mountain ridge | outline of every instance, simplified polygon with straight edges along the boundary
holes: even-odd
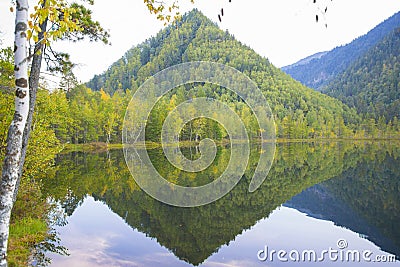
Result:
[[[336,98],[340,100],[351,107],[356,108],[359,113],[365,116],[377,119],[381,119],[386,122],[395,118],[400,118],[400,24],[399,27],[390,33],[375,46],[366,53],[356,60],[341,74],[334,79],[326,86],[321,89],[321,92]]]
[[[400,12],[397,12],[368,32],[368,33],[357,38],[351,42],[345,45],[336,47],[319,58],[313,59],[306,64],[298,64],[300,63],[308,58],[303,59],[291,65],[286,66],[281,69],[291,76],[305,85],[314,89],[319,90],[326,85],[336,77],[336,75],[343,73],[352,63],[382,40],[388,34],[400,26]],[[319,54],[318,53],[311,56],[311,57]]]
[[[330,51],[325,51],[323,52],[319,52],[307,57],[300,60],[295,63],[288,66],[285,66],[281,68],[284,71],[291,68],[307,64],[311,62],[311,61],[315,59],[319,59],[328,53]]]
[[[351,128],[361,120],[355,110],[350,108],[338,100],[310,89],[300,83],[270,63],[267,58],[261,56],[252,49],[234,38],[228,31],[223,31],[213,22],[196,9],[194,9],[183,16],[177,24],[166,27],[153,37],[127,51],[124,56],[111,65],[103,74],[97,75],[85,85],[95,90],[103,90],[110,95],[119,90],[135,92],[138,87],[149,77],[166,68],[183,62],[198,61],[210,61],[228,65],[242,72],[255,82],[266,98],[274,114],[278,127],[278,136],[287,138],[328,137],[353,134],[349,129],[343,131],[347,126]],[[216,90],[203,85],[201,89],[183,93],[188,100],[201,91],[208,97],[220,99],[228,99],[233,104],[238,105],[238,99],[227,95],[226,91]]]

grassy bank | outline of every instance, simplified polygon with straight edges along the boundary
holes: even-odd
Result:
[[[8,266],[28,266],[29,264],[30,257],[37,244],[45,241],[49,235],[49,229],[47,215],[50,207],[46,200],[42,198],[40,187],[34,182],[30,181],[24,182],[22,179],[16,202],[15,201],[10,224],[10,231],[8,251]]]
[[[46,221],[36,218],[26,217],[22,219],[11,224],[10,228],[9,247],[8,262],[9,266],[28,266],[29,258],[33,248],[34,250],[35,245],[45,240],[47,236],[48,228]]]

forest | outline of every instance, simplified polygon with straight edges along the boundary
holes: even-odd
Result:
[[[117,91],[111,96],[103,90],[93,91],[83,85],[79,85],[69,92],[58,90],[51,92],[43,88],[39,90],[36,114],[34,121],[34,133],[32,142],[46,140],[47,146],[54,144],[81,144],[94,142],[115,143],[121,143],[122,129],[126,106],[130,101],[132,94],[131,90]],[[281,118],[276,117],[277,129],[277,137],[287,139],[322,138],[398,138],[400,124],[396,116],[387,123],[383,117],[376,119],[372,118],[361,120],[359,124],[345,124],[343,117],[336,118],[327,112],[312,110],[306,113],[302,110],[297,110]],[[156,142],[160,141],[160,124],[168,114],[168,111],[186,99],[185,93],[182,88],[169,98],[163,98],[152,112],[146,134],[147,140]],[[211,120],[197,119],[185,126],[181,133],[181,140],[190,140],[189,131],[193,131],[192,136],[212,137],[216,139],[227,138],[226,133],[222,127]],[[11,120],[13,112],[12,106],[13,100],[13,94],[6,92],[1,92],[0,104],[1,114],[1,142],[4,149],[6,138],[7,126]],[[217,97],[228,101],[241,118],[248,121],[253,136],[257,135],[257,130],[254,126],[254,119],[250,109],[242,102],[237,102],[231,94],[227,93]],[[214,95],[215,91],[205,85],[189,90],[190,97],[207,96],[207,93]],[[324,115],[328,117],[325,121]]]
[[[399,58],[400,50],[400,28],[398,28],[389,34],[380,42],[367,53],[352,63],[350,67],[326,86],[322,88],[322,92],[339,99],[351,107],[355,107],[360,114],[364,114],[377,119],[383,117],[387,120],[391,120],[400,114],[400,62]]]
[[[221,30],[200,12],[195,10],[182,17],[178,26],[168,26],[155,36],[126,52],[125,56],[116,62],[104,73],[95,77],[86,84],[78,84],[71,76],[65,75],[60,84],[60,88],[48,91],[44,82],[39,91],[34,127],[34,131],[41,131],[50,144],[82,144],[95,142],[120,143],[125,112],[128,103],[139,86],[149,77],[164,68],[187,61],[208,60],[226,64],[240,70],[253,80],[264,94],[273,112],[276,125],[276,137],[283,139],[333,138],[399,138],[400,123],[394,113],[387,117],[382,112],[372,116],[364,116],[340,101],[306,87],[294,80],[249,48],[238,41],[229,33]],[[160,142],[160,128],[168,113],[181,103],[197,97],[205,97],[215,99],[225,103],[235,111],[244,122],[253,138],[258,136],[254,115],[244,101],[225,88],[204,84],[187,84],[177,88],[160,99],[150,115],[146,131],[146,140]],[[12,117],[13,96],[11,92],[12,74],[12,61],[10,49],[2,49],[0,60],[2,77],[0,81],[1,143],[4,148],[7,128]],[[223,139],[228,137],[222,126],[209,119],[200,118],[188,123],[181,132],[181,140],[193,141],[195,136]]]
[[[333,80],[344,72],[358,59],[368,53],[385,38],[399,27],[400,23],[400,12],[398,12],[381,23],[364,35],[357,38],[347,45],[339,46],[330,51],[315,55],[316,57],[307,61],[301,60],[294,64],[281,68],[287,73],[291,75],[292,77],[306,85],[319,91],[324,87],[333,82]]]

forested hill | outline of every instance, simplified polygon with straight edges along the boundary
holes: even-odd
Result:
[[[291,75],[295,79],[312,88],[319,90],[333,80],[338,75],[344,72],[352,63],[378,43],[395,29],[400,27],[400,11],[377,26],[365,35],[358,38],[349,44],[338,47],[310,61],[308,60],[302,60],[292,65],[281,68],[287,73]]]
[[[168,26],[153,37],[126,52],[126,54],[101,75],[97,75],[86,85],[94,90],[103,89],[107,94],[112,94],[117,90],[123,91],[130,90],[135,91],[148,77],[165,68],[179,63],[191,61],[213,61],[229,65],[243,72],[256,82],[266,97],[277,119],[279,136],[291,138],[299,138],[321,136],[337,136],[343,134],[344,125],[355,124],[359,122],[359,117],[356,112],[337,100],[306,87],[269,63],[268,59],[262,57],[253,50],[235,39],[231,34],[218,28],[219,27],[197,10],[193,10],[182,17],[181,21],[176,25]],[[224,91],[218,93],[205,85],[201,90],[185,93],[186,98],[194,97],[200,92],[210,97],[227,99],[231,102],[238,102],[237,97],[227,96],[223,97]]]
[[[400,26],[387,36],[367,53],[357,60],[342,74],[335,78],[332,82],[322,89],[322,92],[339,99],[350,106],[356,108],[360,112],[377,119],[384,116],[386,120],[391,120],[395,117],[400,118]]]

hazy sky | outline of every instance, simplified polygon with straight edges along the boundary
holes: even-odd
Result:
[[[384,20],[400,10],[400,0],[317,0],[317,5],[310,0],[231,0],[230,4],[228,0],[195,0],[195,5],[189,4],[189,0],[180,0],[182,12],[197,7],[207,16],[214,21],[223,29],[228,29],[236,38],[267,58],[275,65],[279,67],[291,64],[314,53],[329,50],[337,46],[345,44],[362,35]],[[96,0],[93,9],[94,17],[101,22],[105,29],[110,29],[112,46],[95,43],[83,42],[74,44],[66,43],[59,43],[55,45],[56,49],[63,50],[70,53],[73,61],[80,64],[75,70],[78,79],[83,82],[88,80],[95,74],[100,74],[123,55],[129,48],[142,42],[149,37],[156,34],[163,27],[163,23],[156,20],[155,16],[149,14],[142,0]],[[3,47],[12,44],[14,16],[9,10],[12,1],[0,0],[0,37],[3,41]],[[328,10],[325,20],[320,14],[320,23],[315,23],[315,14],[328,5]],[[218,22],[218,14],[223,6],[224,12],[222,23]],[[31,6],[37,1],[29,1]],[[324,28],[326,22],[329,28]]]

